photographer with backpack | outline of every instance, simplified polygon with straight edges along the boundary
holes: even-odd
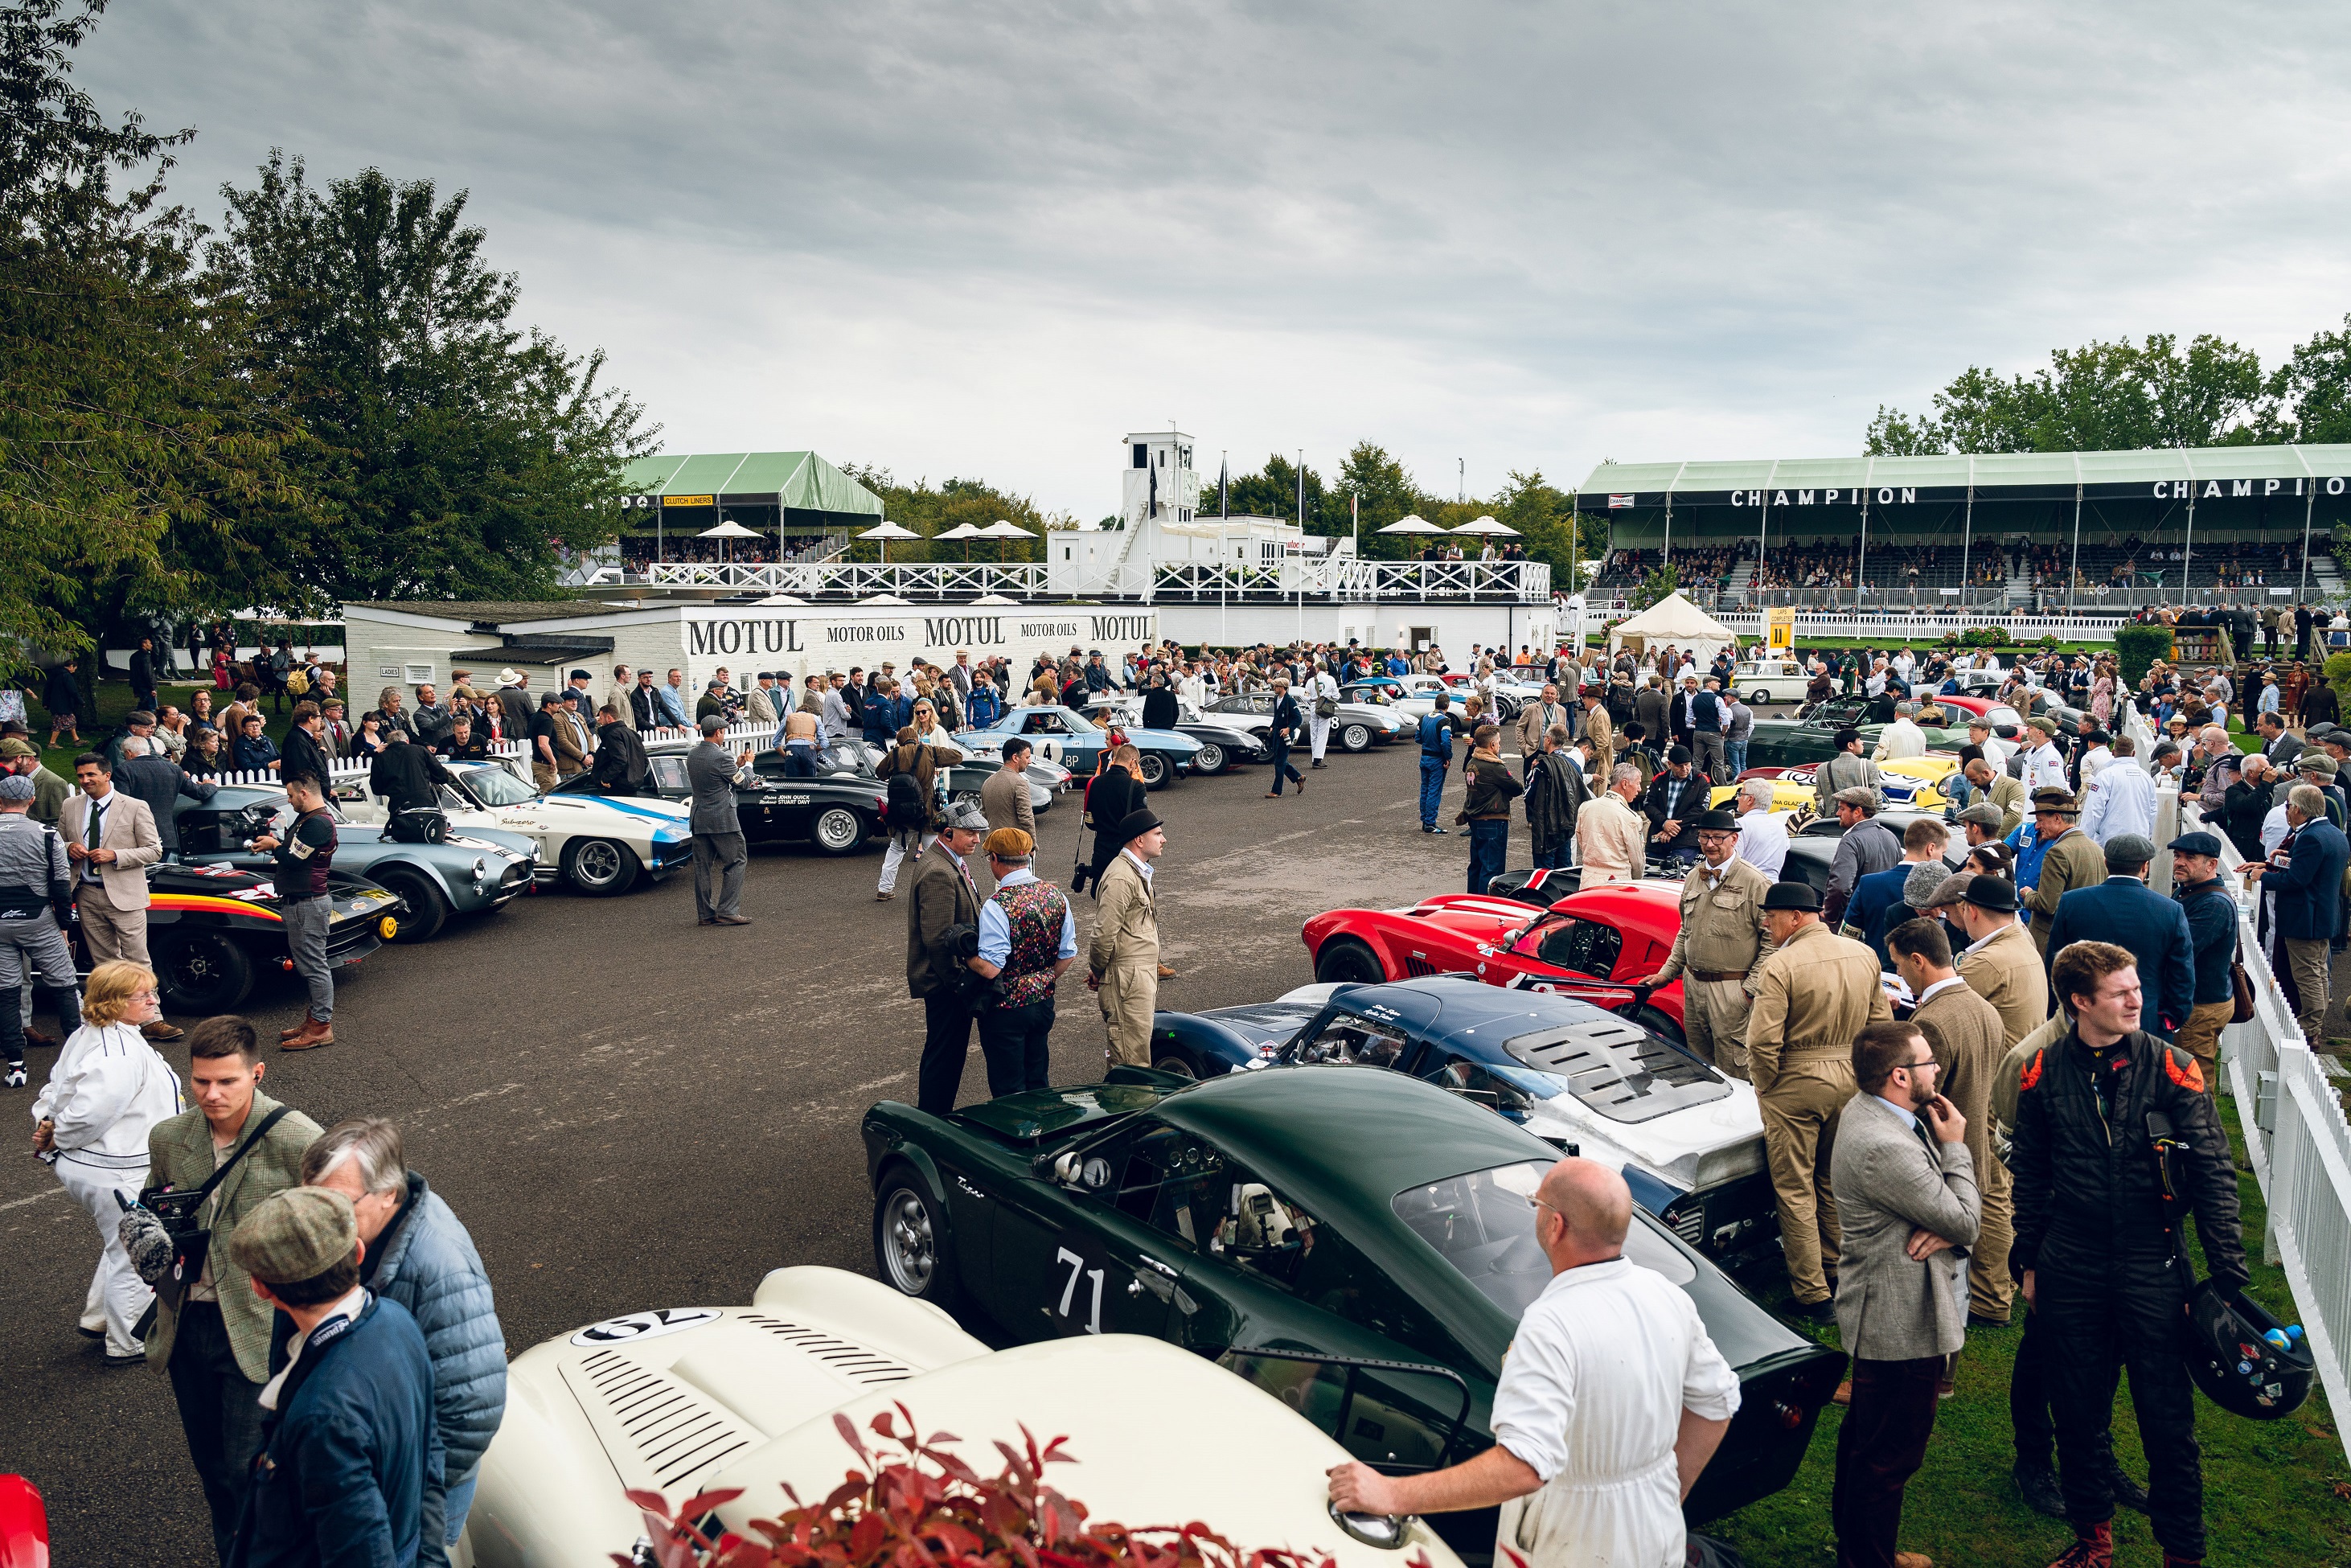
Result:
[[[920,855],[944,821],[946,770],[964,760],[962,752],[950,745],[921,743],[912,724],[897,731],[897,742],[877,765],[876,773],[884,780],[888,801],[884,821],[892,837],[884,853],[875,900],[893,900],[899,870],[908,857]]]

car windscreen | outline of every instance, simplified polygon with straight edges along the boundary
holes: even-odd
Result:
[[[1532,1201],[1550,1164],[1527,1160],[1474,1172],[1405,1189],[1391,1200],[1395,1215],[1514,1322],[1520,1317],[1551,1282],[1553,1271],[1536,1238],[1536,1212]],[[1637,1219],[1628,1229],[1624,1250],[1629,1260],[1655,1270],[1679,1286],[1696,1280],[1696,1270],[1680,1251]]]
[[[1506,1040],[1503,1049],[1512,1059],[1565,1082],[1568,1092],[1591,1110],[1619,1123],[1636,1124],[1730,1096],[1729,1082],[1720,1073],[1638,1024],[1593,1007],[1584,1007],[1573,1020]]]
[[[491,808],[525,804],[536,799],[536,791],[503,768],[496,767],[475,767],[452,771],[484,805]]]

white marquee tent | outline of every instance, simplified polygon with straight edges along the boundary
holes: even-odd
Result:
[[[1677,591],[1614,626],[1610,632],[1611,651],[1628,647],[1637,657],[1667,644],[1689,652],[1701,665],[1725,646],[1737,647],[1737,634]]]

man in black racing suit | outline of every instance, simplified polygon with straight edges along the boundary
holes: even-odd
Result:
[[[2232,1155],[2193,1057],[2139,1030],[2142,995],[2131,952],[2107,943],[2070,944],[2053,965],[2053,986],[2074,1025],[2059,1040],[2026,1061],[2022,1072],[2013,1153],[2015,1236],[2010,1263],[2041,1323],[2067,1517],[2077,1539],[2053,1568],[2105,1568],[2111,1561],[2112,1487],[2107,1442],[2118,1365],[2126,1364],[2149,1468],[2149,1514],[2168,1566],[2199,1563],[2206,1548],[2192,1386],[2180,1353],[2190,1281],[2168,1230],[2192,1207],[2211,1280],[2226,1292],[2247,1281]],[[2146,1125],[2148,1112],[2161,1112],[2188,1150],[2174,1165],[2180,1199],[2167,1215],[2166,1184]]]

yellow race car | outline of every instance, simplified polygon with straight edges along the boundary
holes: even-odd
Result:
[[[1938,753],[1881,763],[1882,791],[1886,806],[1938,813],[1951,801],[1940,786],[1959,769],[1957,756]],[[1775,813],[1813,808],[1816,779],[1814,766],[1803,765],[1780,770],[1766,779],[1772,787],[1771,809]],[[1740,786],[1735,783],[1715,787],[1709,797],[1709,805],[1728,808]]]

